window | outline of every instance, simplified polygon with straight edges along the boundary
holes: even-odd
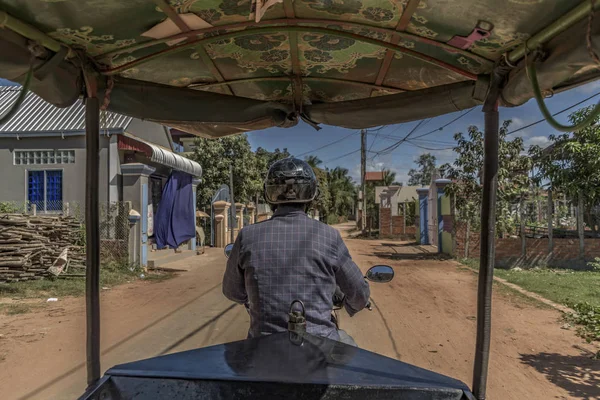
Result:
[[[14,150],[14,165],[36,165],[59,164],[70,164],[75,163],[75,150],[36,150],[34,151]]]
[[[28,171],[28,199],[31,206],[35,204],[37,211],[41,212],[54,211],[62,211],[63,207],[62,188],[62,170],[41,170],[37,171]]]

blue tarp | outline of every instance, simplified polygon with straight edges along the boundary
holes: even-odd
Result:
[[[195,208],[193,201],[192,176],[186,173],[178,171],[173,171],[164,188],[155,218],[154,223],[154,232],[157,248],[160,249],[168,246],[172,248],[176,248],[184,242],[195,237]]]

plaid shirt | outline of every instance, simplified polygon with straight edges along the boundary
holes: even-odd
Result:
[[[309,217],[301,210],[289,207],[280,207],[270,220],[246,227],[240,231],[227,264],[223,280],[223,293],[229,300],[248,305],[251,321],[248,337],[255,337],[287,330],[289,308],[293,300],[302,300],[306,309],[307,331],[312,334],[336,339],[340,338],[331,320],[332,299],[337,283],[345,295],[345,307],[349,314],[353,315],[365,307],[369,299],[369,286],[358,267],[353,261],[338,231]]]

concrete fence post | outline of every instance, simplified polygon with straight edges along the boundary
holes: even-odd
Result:
[[[418,235],[419,244],[424,245],[429,245],[428,230],[428,217],[427,213],[428,209],[428,200],[429,188],[418,188],[417,191],[419,197],[418,201],[419,229],[419,237]]]
[[[217,201],[213,203],[213,205],[216,225],[215,230],[215,246],[220,248],[224,248],[229,242],[227,238],[228,226],[228,216],[230,205],[230,203],[223,201]]]
[[[579,258],[583,260],[585,257],[585,246],[584,215],[584,195],[581,189],[578,194],[577,219],[577,224],[579,240]]]

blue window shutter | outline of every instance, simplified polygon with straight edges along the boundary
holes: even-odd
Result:
[[[35,204],[38,210],[44,210],[44,171],[28,171],[28,199],[31,205]]]
[[[58,171],[46,171],[46,191],[47,211],[58,211],[63,209],[62,201],[62,171]]]

